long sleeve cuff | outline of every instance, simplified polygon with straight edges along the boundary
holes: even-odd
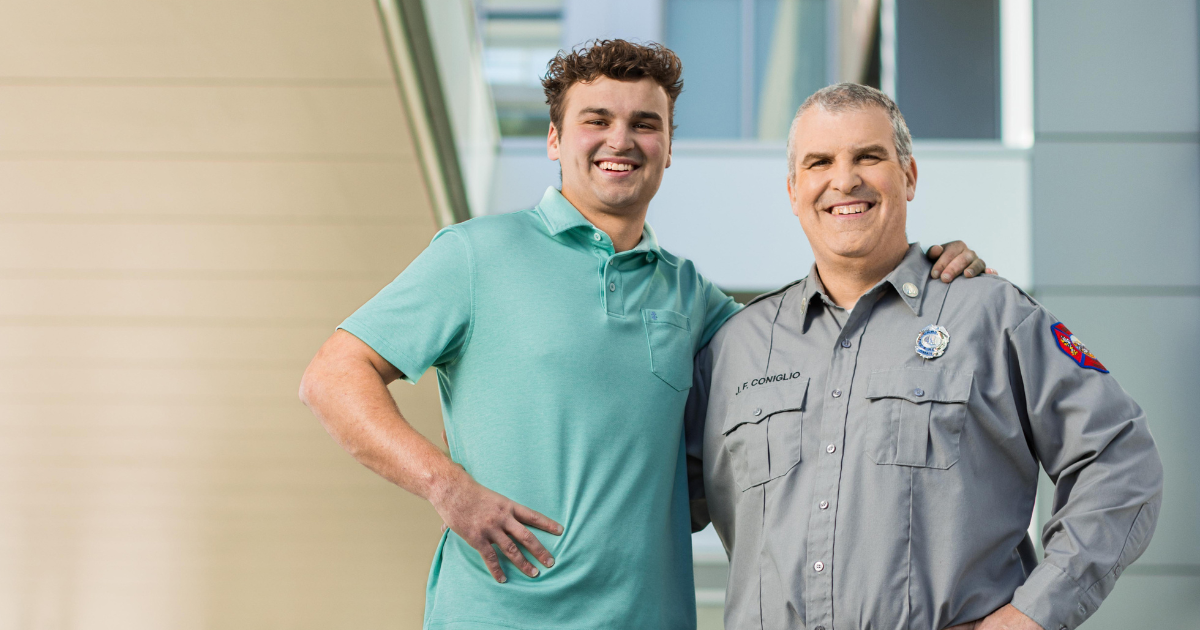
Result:
[[[1017,589],[1011,602],[1013,606],[1036,622],[1045,630],[1073,630],[1081,624],[1098,608],[1101,598],[1095,598],[1095,594],[1084,590],[1057,566],[1043,561],[1032,573],[1023,585]]]

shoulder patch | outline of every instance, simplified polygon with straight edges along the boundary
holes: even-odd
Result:
[[[1103,365],[1086,347],[1078,338],[1069,331],[1063,323],[1057,322],[1051,326],[1052,333],[1055,337],[1056,343],[1060,350],[1071,358],[1080,367],[1091,369],[1104,373],[1110,372]]]

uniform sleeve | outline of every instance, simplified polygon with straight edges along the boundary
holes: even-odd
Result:
[[[470,336],[473,318],[472,263],[467,238],[450,227],[436,234],[430,245],[393,281],[338,326],[359,338],[405,375],[405,379],[415,383],[430,366],[447,364],[459,357]]]
[[[703,333],[700,343],[700,347],[706,345],[719,328],[734,314],[743,307],[702,276],[699,276],[699,283],[702,295],[705,302],[705,319]]]
[[[703,442],[708,405],[708,394],[710,389],[712,356],[710,349],[706,344],[694,359],[693,385],[690,391],[685,407],[684,427],[691,522],[692,531],[696,532],[705,528],[710,522],[703,476]]]
[[[1072,343],[1070,332],[1040,306],[1010,333],[1008,343],[1014,362],[1013,386],[1023,405],[1034,451],[1055,486],[1052,516],[1041,532],[1045,557],[1014,595],[1012,604],[1047,630],[1073,630],[1096,611],[1122,571],[1145,551],[1153,532],[1161,502],[1163,469],[1143,411],[1096,359]],[[1074,347],[1075,357],[1067,353]]]

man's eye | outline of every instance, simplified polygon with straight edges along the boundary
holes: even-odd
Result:
[[[859,161],[880,161],[882,158],[876,155],[870,154],[860,156]]]
[[[810,164],[809,167],[812,168],[830,165],[830,160],[817,160]]]

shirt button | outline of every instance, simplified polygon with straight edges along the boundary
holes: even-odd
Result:
[[[595,241],[599,242],[601,241],[603,237],[602,236],[599,232],[593,233],[593,237]]]
[[[819,561],[818,561],[814,563],[813,567],[816,572],[822,572],[824,568],[824,566],[823,562]]]
[[[844,348],[850,348],[852,344],[851,345],[851,341],[847,339],[843,339],[841,342],[841,346]]]
[[[823,510],[828,508],[829,505],[827,501],[822,500],[819,504],[819,508]]]
[[[650,263],[654,262],[656,257],[654,253],[652,252],[646,254],[646,261]]]
[[[616,287],[615,283],[611,282],[610,282],[608,286],[608,288],[610,292],[614,292],[616,288]]]
[[[758,408],[754,409],[753,414],[754,416],[758,416],[762,414],[762,410],[761,408]]]
[[[825,627],[823,626],[817,626],[813,629],[816,630],[825,630]]]
[[[925,392],[921,388],[917,387],[913,391],[914,396],[919,397],[923,396]]]
[[[836,451],[836,446],[833,444],[829,444],[826,448],[827,453],[832,454]]]
[[[842,394],[841,390],[840,389],[836,389],[831,392],[832,397],[836,398],[840,398]]]

